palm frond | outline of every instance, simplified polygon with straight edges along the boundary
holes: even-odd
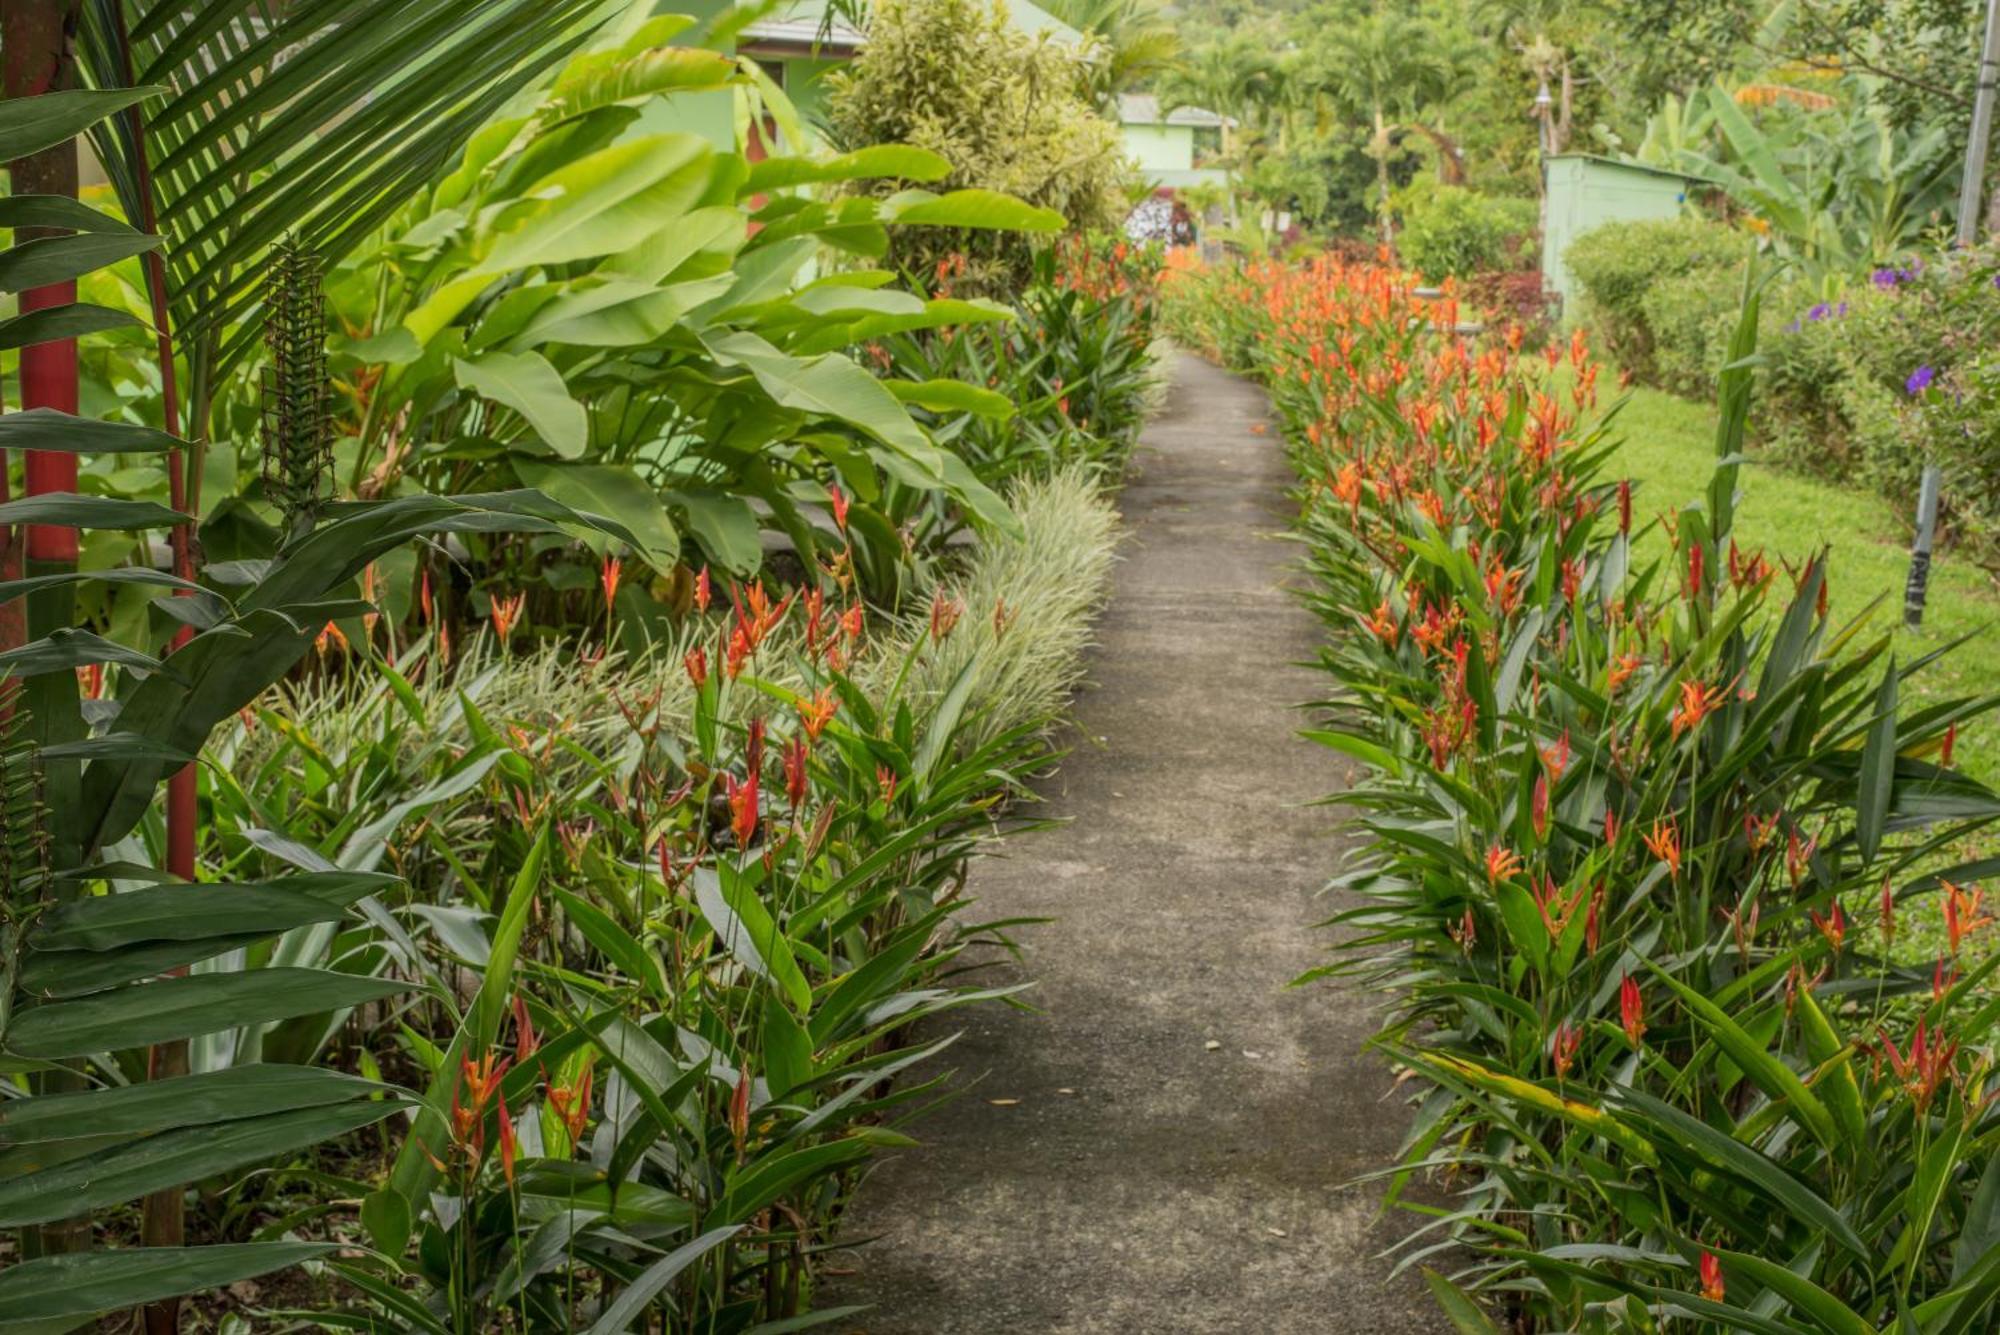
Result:
[[[138,116],[121,116],[93,131],[96,148],[130,218],[151,219],[168,239],[167,285],[176,334],[184,349],[209,348],[215,371],[252,346],[259,336],[262,259],[286,235],[330,261],[345,253],[452,162],[474,131],[522,89],[580,46],[616,8],[603,0],[448,0],[419,6],[395,0],[90,0],[79,50],[91,81],[104,88],[158,83],[170,91]]]

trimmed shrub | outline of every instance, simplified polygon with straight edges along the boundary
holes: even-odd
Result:
[[[1665,357],[1677,375],[1687,375],[1689,367],[1702,364],[1710,337],[1705,326],[1734,306],[1740,291],[1728,278],[1751,253],[1750,238],[1722,225],[1694,217],[1665,221],[1610,224],[1581,235],[1566,252],[1566,263],[1583,291],[1583,318],[1597,332],[1596,344],[1638,379],[1661,384],[1660,343],[1686,337],[1699,326],[1705,332],[1691,344],[1677,344]],[[1656,296],[1655,288],[1680,278],[1697,278]]]
[[[1405,263],[1431,281],[1468,276],[1478,273],[1519,267],[1520,252],[1537,227],[1537,207],[1533,200],[1493,196],[1424,179],[1414,182],[1398,194],[1394,203],[1402,224],[1395,242]]]

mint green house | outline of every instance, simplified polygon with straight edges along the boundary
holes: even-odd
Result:
[[[1698,179],[1659,168],[1584,154],[1557,154],[1545,159],[1546,210],[1543,228],[1542,267],[1544,290],[1558,297],[1566,319],[1573,315],[1574,281],[1565,263],[1566,252],[1578,236],[1610,222],[1669,220],[1681,214],[1690,188]]]
[[[1119,97],[1119,115],[1125,144],[1142,177],[1153,187],[1176,189],[1199,185],[1223,185],[1226,177],[1222,169],[1201,165],[1220,150],[1224,120],[1220,115],[1204,109],[1183,107],[1162,113],[1156,96],[1129,92]]]

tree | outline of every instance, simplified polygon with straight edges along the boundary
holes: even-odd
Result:
[[[1372,129],[1371,152],[1376,159],[1382,234],[1385,241],[1392,240],[1390,159],[1394,126],[1391,119],[1412,118],[1445,84],[1446,72],[1433,49],[1430,25],[1401,11],[1376,8],[1359,21],[1330,30],[1319,49],[1318,67],[1330,93],[1346,106],[1367,117]]]
[[[1040,7],[1093,40],[1092,80],[1099,97],[1104,100],[1159,77],[1171,69],[1182,49],[1178,32],[1165,21],[1156,0],[1049,0]]]

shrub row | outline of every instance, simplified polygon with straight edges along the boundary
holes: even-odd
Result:
[[[1733,541],[1731,518],[1750,372],[1723,375],[1718,462],[1705,502],[1665,516],[1672,557],[1634,567],[1636,496],[1615,478],[1615,445],[1584,340],[1522,357],[1509,340],[1475,346],[1438,333],[1405,274],[1329,261],[1175,278],[1172,321],[1252,357],[1289,429],[1334,701],[1313,738],[1360,761],[1365,776],[1345,797],[1368,841],[1341,877],[1340,958],[1322,971],[1385,990],[1389,1015],[1375,1043],[1419,1081],[1406,1155],[1383,1171],[1388,1197],[1429,1221],[1404,1247],[1463,1331],[1495,1330],[1476,1294],[1523,1330],[1984,1331],[2000,1286],[2000,1120],[1992,1077],[1996,956],[1976,880],[1995,866],[1951,862],[1957,840],[2000,816],[2000,799],[1950,768],[1956,729],[1996,703],[1957,699],[1911,713],[1897,702],[1926,660],[1898,664],[1865,625],[1829,623],[1823,561],[1785,570]],[[1951,949],[1929,969],[1897,967],[1887,948],[1914,915],[1943,915]],[[1733,362],[1754,348],[1755,302],[1734,333]]]

